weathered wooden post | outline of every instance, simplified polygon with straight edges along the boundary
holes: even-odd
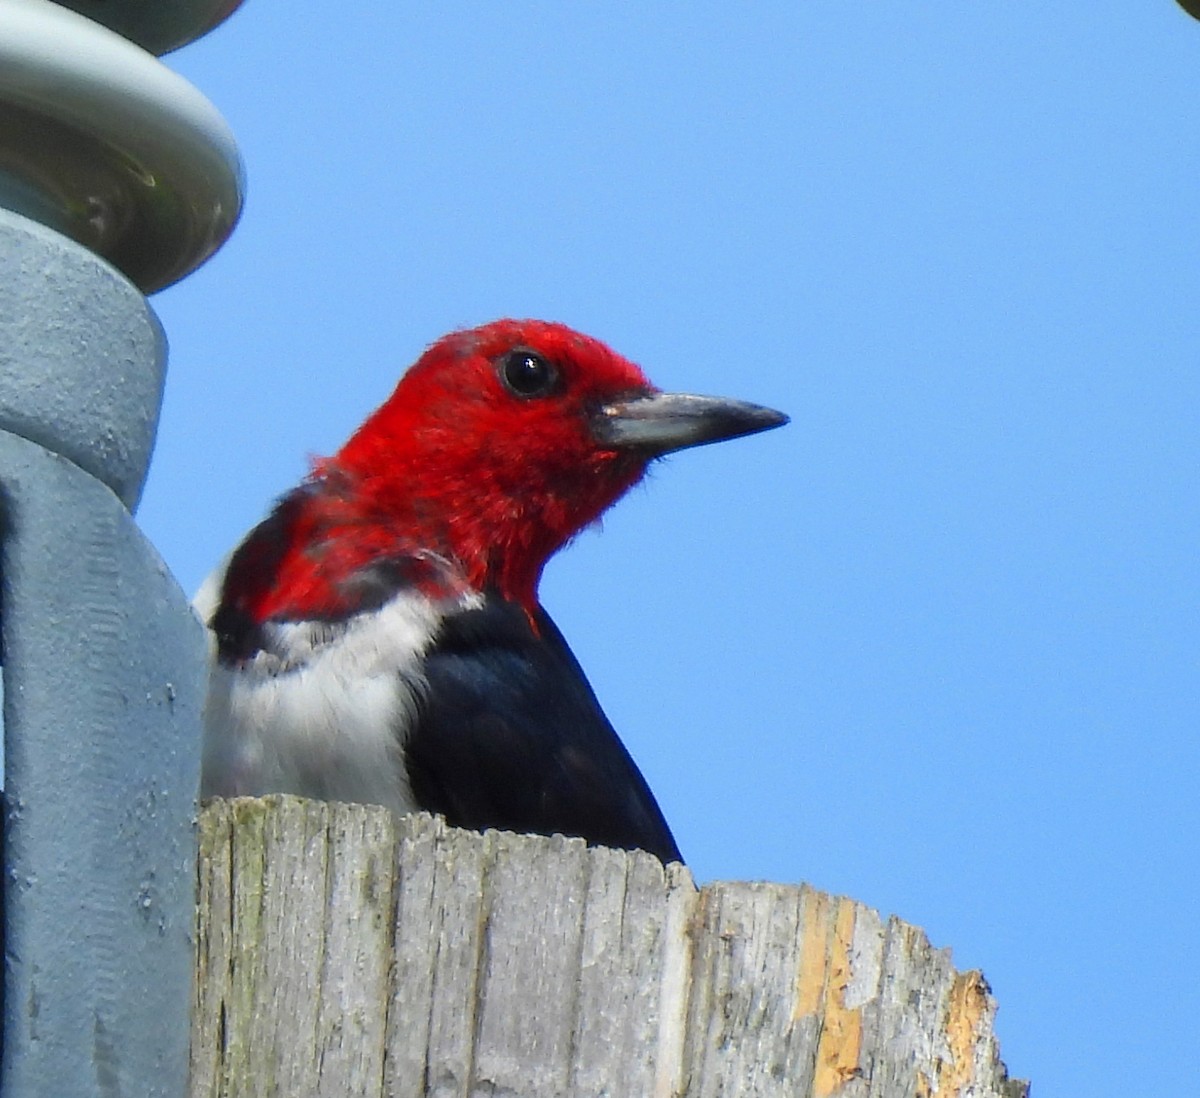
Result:
[[[200,95],[140,47],[69,10],[42,0],[5,0],[0,6],[0,520],[5,749],[3,1094],[22,1095],[181,1095],[185,1092],[194,910],[194,822],[203,680],[203,637],[180,590],[132,521],[152,450],[164,377],[166,340],[143,295],[188,274],[225,240],[240,210],[242,177],[234,144],[221,119]],[[166,49],[200,33],[221,15],[214,3],[77,2],[70,6],[113,22],[151,48]]]
[[[800,887],[723,882],[697,889],[683,866],[664,867],[648,854],[586,848],[580,840],[457,831],[426,815],[397,819],[383,809],[271,798],[213,803],[201,814],[200,915],[192,1054],[192,1098],[240,1098],[251,1095],[481,1098],[494,1095],[647,1098],[736,1096],[1022,1098],[1026,1085],[1008,1078],[993,1033],[995,1005],[980,974],[953,970],[947,950],[933,950],[922,931],[852,901]]]

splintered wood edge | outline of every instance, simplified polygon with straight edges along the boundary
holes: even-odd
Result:
[[[383,808],[276,797],[208,802],[199,815],[198,903],[191,1079],[193,1098],[226,1098],[263,1092],[416,1095],[459,1092],[480,1082],[515,1093],[641,1093],[662,1097],[741,1093],[1026,1098],[1027,1084],[1008,1077],[994,1033],[996,1004],[980,972],[955,972],[947,950],[934,950],[921,929],[805,886],[720,881],[697,889],[687,869],[643,853],[588,848],[580,839],[460,831],[427,814],[397,818]]]

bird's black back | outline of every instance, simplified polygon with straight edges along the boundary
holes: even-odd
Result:
[[[665,862],[682,860],[670,830],[646,782],[604,714],[580,666],[547,613],[539,609],[535,629],[522,607],[491,595],[482,608],[450,613],[441,625],[423,666],[429,685],[406,742],[406,762],[412,791],[420,808],[443,814],[451,825],[582,837],[591,844],[649,851]]]

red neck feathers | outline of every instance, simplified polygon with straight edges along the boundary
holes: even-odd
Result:
[[[502,320],[482,328],[452,334],[432,346],[403,378],[393,393],[333,458],[319,462],[308,482],[285,497],[273,515],[248,538],[231,570],[229,584],[240,584],[232,569],[270,581],[248,584],[241,602],[253,618],[326,616],[339,611],[347,578],[378,562],[411,561],[411,581],[434,596],[488,589],[535,611],[539,578],[547,559],[641,479],[646,459],[598,445],[590,429],[591,417],[605,401],[652,390],[640,370],[603,345],[558,324]]]

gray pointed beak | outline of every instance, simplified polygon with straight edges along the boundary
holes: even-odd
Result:
[[[765,407],[733,399],[677,393],[654,393],[604,405],[592,418],[593,435],[601,445],[617,449],[639,450],[655,456],[686,448],[734,438],[782,426],[790,420],[787,415]]]

